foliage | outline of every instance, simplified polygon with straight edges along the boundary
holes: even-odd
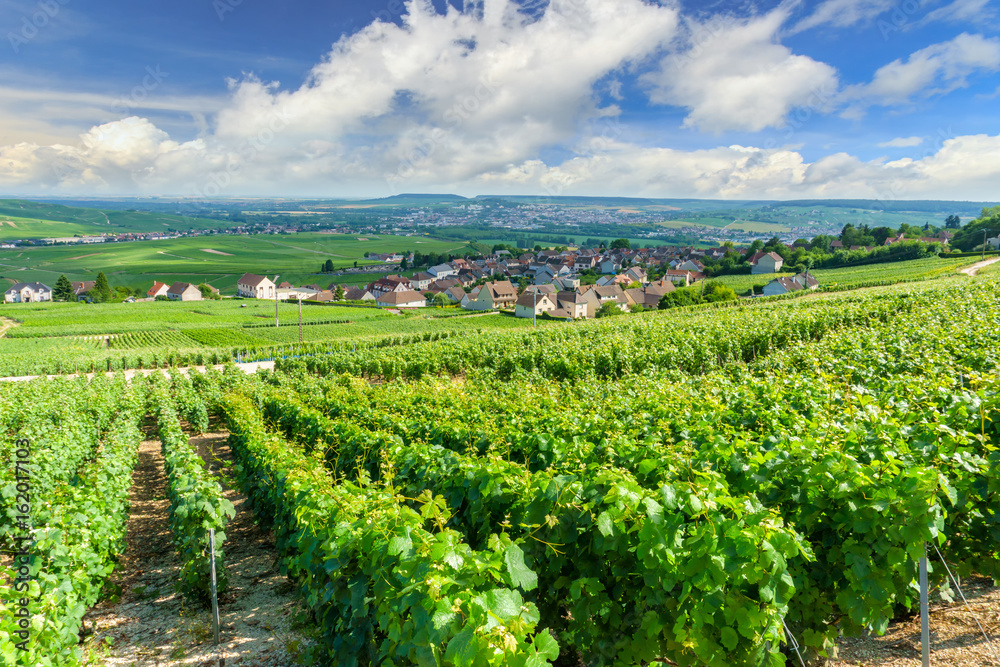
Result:
[[[956,232],[951,242],[952,247],[968,252],[982,245],[985,239],[1000,236],[1000,206],[983,209],[980,217],[970,222]]]
[[[215,561],[218,591],[225,591],[228,581],[224,558],[225,525],[236,514],[232,503],[224,497],[221,487],[206,468],[203,460],[192,448],[182,430],[171,399],[165,387],[160,386],[153,389],[153,401],[168,480],[168,493],[170,500],[170,523],[173,534],[173,542],[181,562],[178,588],[185,596],[195,600],[206,601],[210,599],[210,578],[209,529],[215,530]]]
[[[94,302],[101,303],[111,302],[113,295],[112,291],[106,275],[103,271],[98,273],[96,278],[94,287],[88,292]]]
[[[53,300],[60,301],[69,301],[74,299],[73,287],[71,281],[63,273],[57,280],[53,288]]]

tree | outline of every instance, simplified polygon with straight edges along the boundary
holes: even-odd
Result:
[[[595,314],[596,318],[619,315],[623,314],[623,312],[614,301],[609,301],[602,304]]]
[[[945,227],[948,229],[957,229],[961,227],[961,220],[959,216],[953,214],[946,217],[945,222]]]
[[[328,273],[334,273],[334,266],[331,258],[325,261],[323,268],[323,272]]]
[[[984,208],[980,216],[955,232],[955,236],[951,241],[951,247],[968,252],[981,246],[985,238],[996,238],[1000,233],[1000,205],[989,208]]]
[[[63,274],[57,280],[53,289],[53,299],[59,301],[69,301],[73,299],[73,289],[71,281]]]
[[[400,266],[400,270],[404,271],[408,270],[409,266],[408,261],[406,257],[404,257],[401,261]]]
[[[733,301],[738,298],[735,292],[732,288],[717,281],[709,281],[703,284],[703,292],[702,297],[704,301],[709,303],[725,301]]]
[[[342,285],[338,285],[334,293],[334,296],[337,301],[340,301],[344,299],[344,290]]]
[[[89,292],[94,302],[102,303],[112,301],[113,295],[109,282],[104,272],[100,272],[96,278],[95,285]]]
[[[610,247],[611,250],[618,249],[631,249],[630,241],[624,238],[620,238],[612,241]]]
[[[359,263],[355,260],[353,263],[354,268],[357,268],[358,264]]]
[[[209,299],[216,300],[221,299],[221,296],[215,291],[206,283],[202,283],[197,286],[202,295],[203,299]]]
[[[442,307],[448,304],[448,299],[444,293],[438,293],[434,295],[432,300],[435,306]]]

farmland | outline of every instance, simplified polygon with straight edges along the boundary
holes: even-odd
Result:
[[[222,535],[230,510],[181,428],[204,428],[208,414],[224,422],[235,459],[234,478],[257,518],[275,531],[274,553],[317,629],[307,651],[316,664],[400,664],[434,657],[442,665],[642,664],[657,660],[690,667],[797,664],[791,641],[812,657],[828,651],[839,637],[883,632],[896,616],[916,607],[917,560],[932,543],[963,579],[973,572],[1000,579],[1000,283],[990,276],[931,280],[788,300],[754,300],[522,331],[468,330],[462,335],[396,338],[394,345],[346,346],[278,361],[275,370],[252,377],[230,370],[174,380],[60,379],[3,386],[1,457],[11,461],[14,438],[26,433],[34,440],[36,493],[56,502],[37,506],[38,549],[34,564],[40,595],[30,612],[55,621],[29,636],[26,653],[12,652],[10,613],[0,617],[0,648],[16,665],[71,664],[82,612],[56,593],[70,590],[86,607],[97,599],[123,535],[121,504],[142,417],[153,417],[168,461],[169,495],[180,587],[194,614],[206,614],[204,542],[207,524]],[[190,312],[171,335],[215,332]],[[186,509],[179,489],[197,487],[206,503]],[[7,513],[0,539],[9,540],[25,527]],[[216,542],[223,583],[235,570]],[[95,517],[99,539],[86,541],[81,526]],[[63,530],[67,552],[59,552],[49,530]],[[931,585],[947,586],[943,569],[932,568]],[[0,603],[13,610],[17,600],[2,588]],[[244,322],[217,303],[219,319]],[[13,485],[13,473],[0,472],[0,487]],[[71,326],[64,313],[46,326]]]
[[[834,289],[856,288],[926,280],[954,274],[958,268],[974,263],[975,258],[931,258],[901,262],[876,264],[830,269],[816,269],[809,272],[819,280],[823,288]],[[789,271],[776,274],[741,275],[721,276],[713,279],[733,288],[738,294],[743,294],[755,286],[761,286],[778,277],[793,276]]]
[[[325,288],[335,277],[317,273],[328,258],[338,269],[374,263],[365,258],[365,253],[411,250],[422,252],[461,252],[467,247],[464,243],[423,238],[366,235],[362,236],[313,233],[297,234],[239,236],[231,235],[216,235],[155,241],[112,243],[81,246],[20,248],[0,250],[0,274],[10,282],[41,281],[51,286],[61,273],[73,280],[93,280],[97,273],[103,271],[114,285],[124,285],[147,290],[153,281],[207,283],[221,290],[234,292],[237,279],[245,272],[276,275],[297,285],[319,283]],[[336,277],[347,282],[365,282],[364,275],[352,278]]]
[[[217,220],[161,213],[148,213],[136,211],[100,210],[29,201],[0,199],[0,240],[10,239],[71,237],[75,235],[97,235],[107,233],[140,232],[164,232],[168,230],[215,229],[223,225]]]

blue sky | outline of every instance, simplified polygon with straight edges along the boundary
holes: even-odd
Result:
[[[730,198],[822,197],[1000,199],[1000,37],[1000,8],[995,0],[819,0],[792,2],[655,2],[640,0],[531,0],[327,2],[238,0],[181,0],[158,3],[0,0],[0,194],[155,194],[189,196],[385,196],[402,192],[508,193]]]

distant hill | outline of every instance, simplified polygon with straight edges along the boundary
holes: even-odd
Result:
[[[469,202],[468,198],[456,195],[448,194],[401,194],[384,198],[356,201],[351,203],[357,205],[371,205],[401,207],[414,206],[428,206],[436,204],[444,204],[464,202]]]
[[[69,206],[50,202],[19,200],[0,200],[0,239],[53,238],[80,235],[96,235],[104,233],[141,233],[172,230],[209,229],[228,225],[217,220],[162,213],[153,213],[130,210],[107,210]]]

